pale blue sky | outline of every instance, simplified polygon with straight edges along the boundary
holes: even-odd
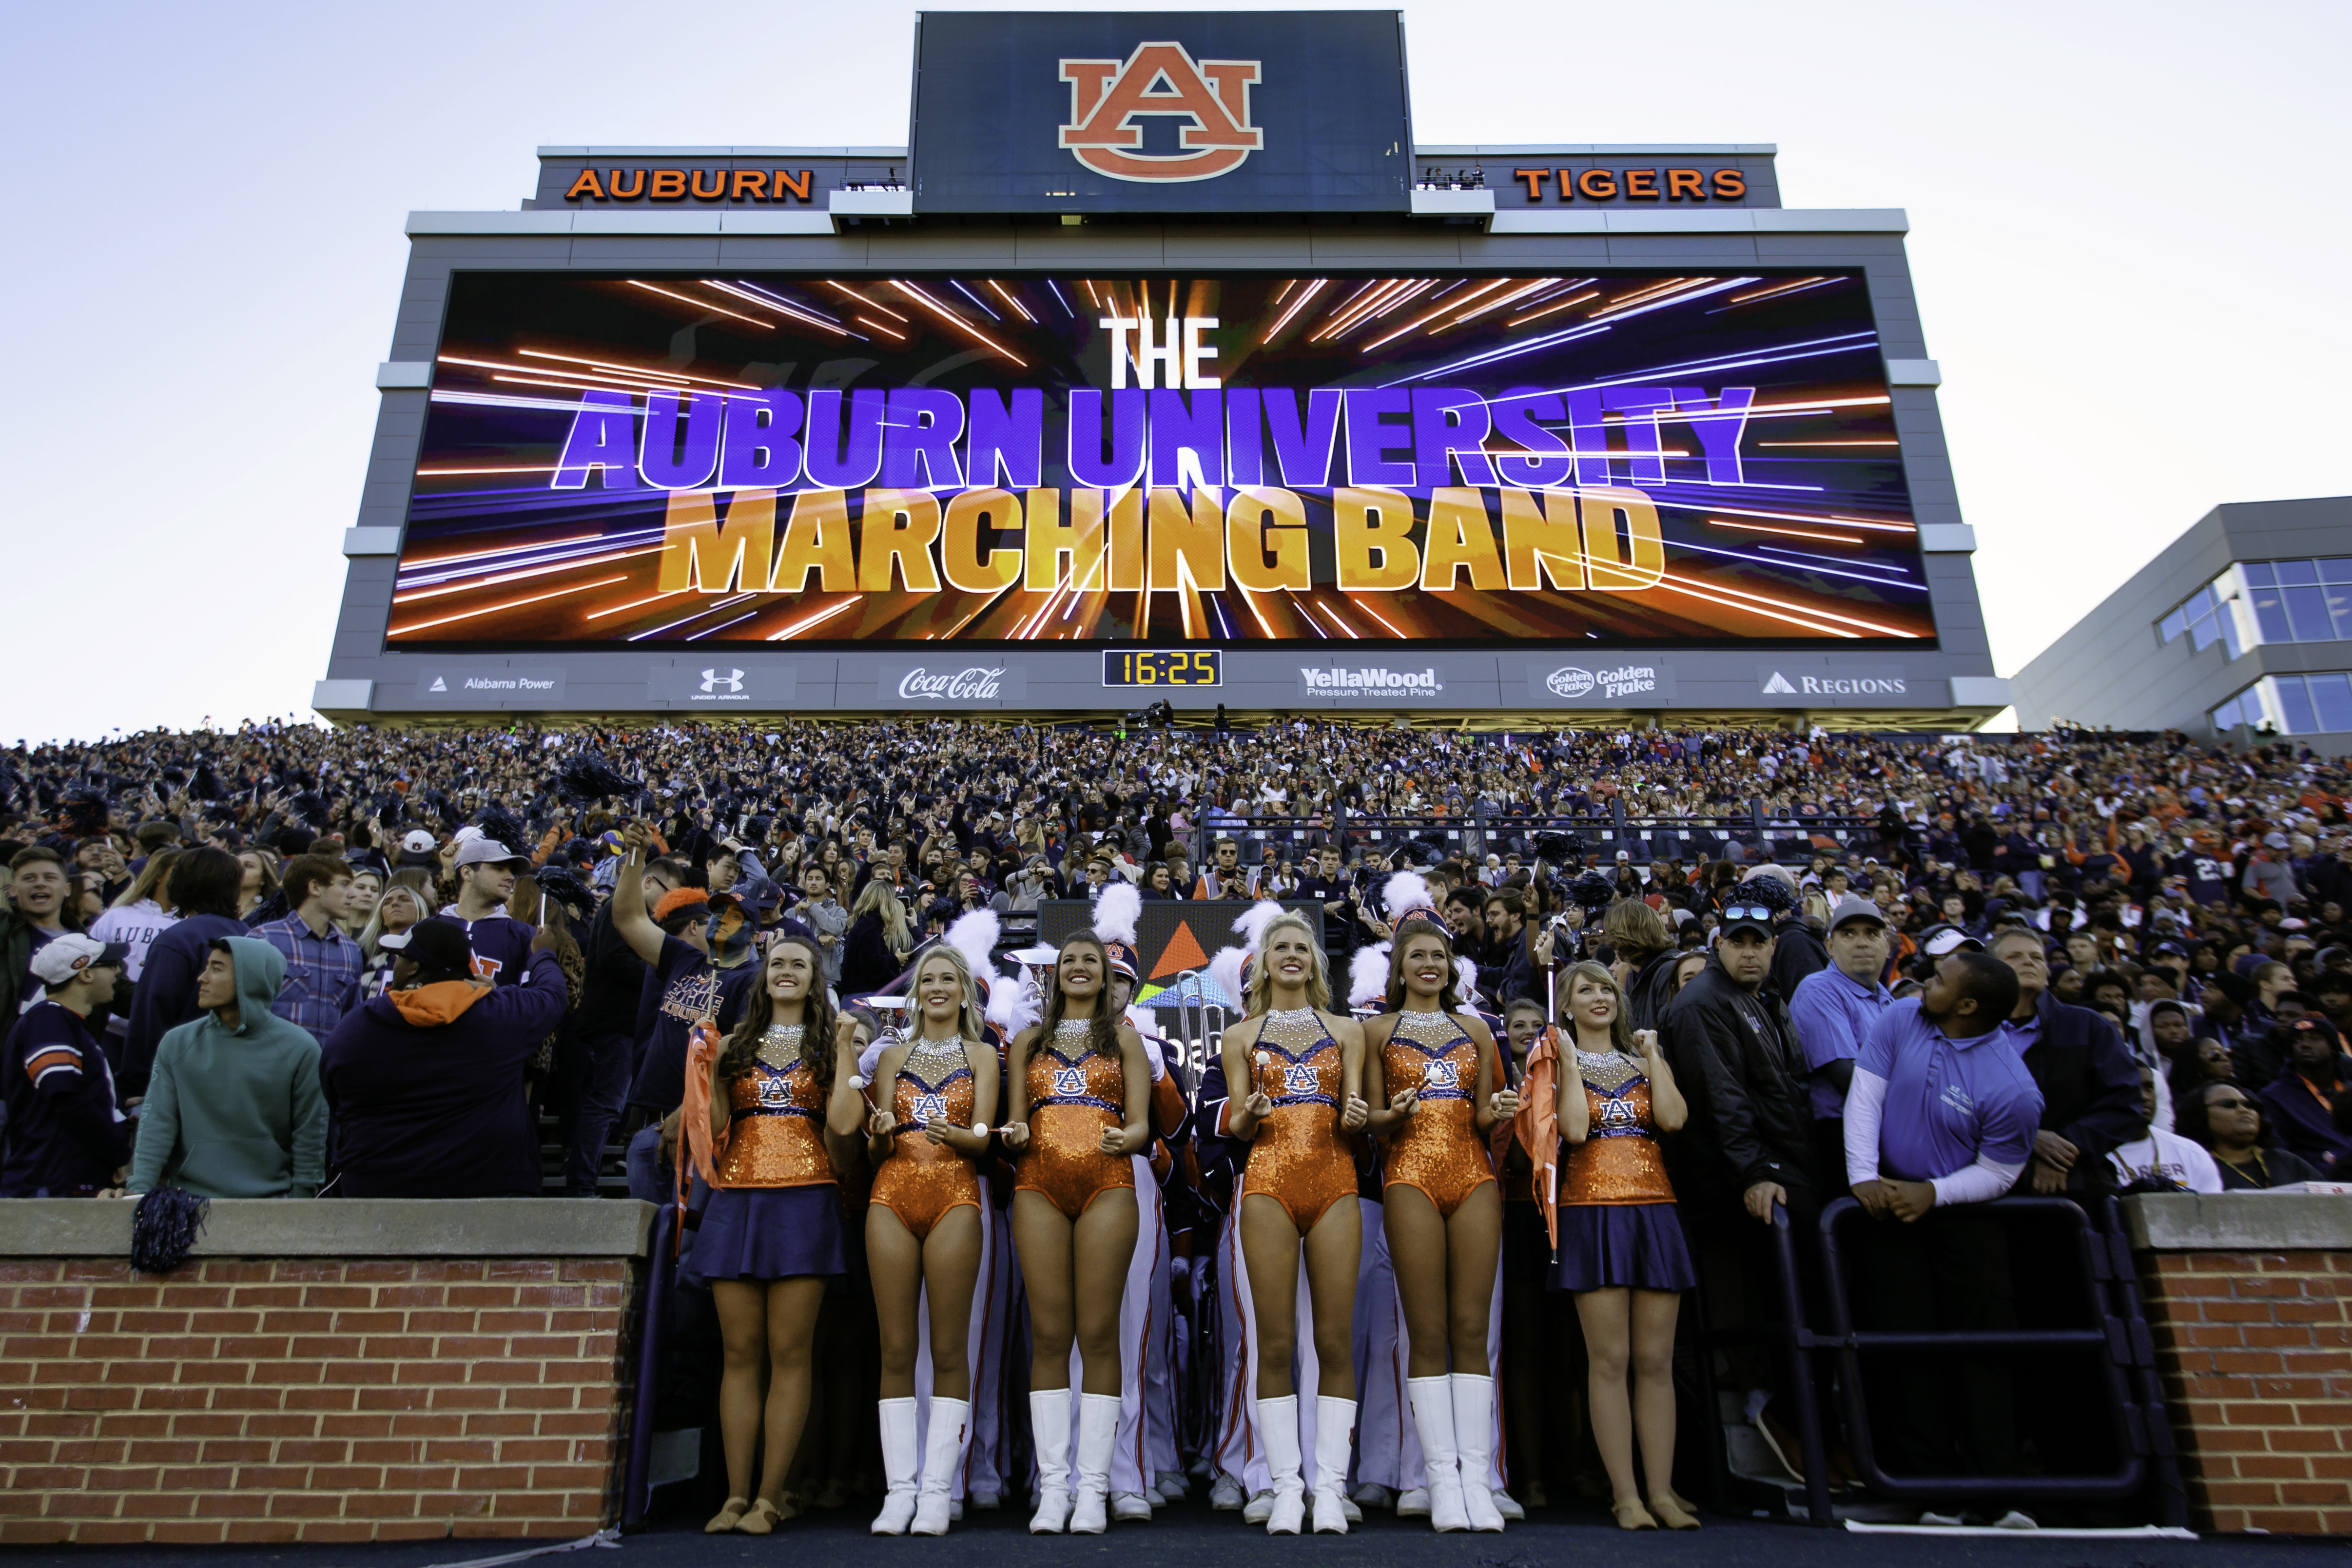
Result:
[[[13,476],[4,533],[15,569],[0,643],[11,673],[0,737],[47,737],[300,711],[322,673],[377,402],[371,373],[387,349],[413,209],[513,208],[532,187],[539,143],[900,144],[905,136],[913,6],[704,2],[686,9],[570,0],[563,4],[28,6],[11,12],[0,118],[12,150],[0,256],[10,373],[0,394],[0,454]],[[1773,141],[1788,205],[1907,208],[1915,273],[2000,674],[2009,674],[2214,503],[2347,492],[2352,334],[2339,277],[2348,246],[2341,62],[2352,55],[2352,7],[2333,4],[1681,4],[1662,7],[1456,3],[1406,7],[1416,138],[1424,142]]]

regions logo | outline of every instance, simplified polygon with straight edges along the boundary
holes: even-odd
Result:
[[[1251,122],[1250,88],[1262,79],[1262,61],[1194,60],[1181,43],[1149,41],[1139,45],[1127,59],[1061,59],[1058,75],[1072,87],[1071,121],[1058,129],[1058,143],[1087,169],[1109,178],[1135,183],[1186,183],[1215,178],[1237,169],[1253,152],[1264,150],[1264,132]],[[1182,119],[1175,154],[1146,154],[1139,118],[1156,115]]]
[[[1420,672],[1398,672],[1382,667],[1345,668],[1334,667],[1320,669],[1301,666],[1301,677],[1311,693],[1347,696],[1397,696],[1438,694],[1444,688],[1432,667]]]
[[[973,667],[958,672],[932,674],[919,666],[902,677],[898,689],[901,699],[955,700],[993,700],[1001,695],[1001,679],[1005,670]]]
[[[1907,695],[1906,679],[1899,676],[1800,676],[1794,685],[1781,672],[1774,671],[1762,682],[1761,692],[1765,695],[1799,695],[1811,696]]]

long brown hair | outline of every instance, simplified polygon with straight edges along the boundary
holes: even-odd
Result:
[[[1039,1026],[1038,1044],[1050,1042],[1065,1015],[1066,998],[1061,988],[1061,963],[1075,945],[1093,946],[1103,957],[1103,985],[1097,994],[1089,1040],[1089,1051],[1116,1058],[1120,1054],[1118,1035],[1118,1016],[1108,1005],[1109,956],[1102,941],[1090,931],[1079,930],[1065,940],[1056,955],[1046,989],[1046,1000]]]
[[[1385,1002],[1390,1012],[1401,1011],[1406,994],[1402,973],[1404,951],[1410,940],[1425,936],[1436,937],[1444,946],[1446,977],[1440,997],[1440,1009],[1451,1015],[1462,1009],[1452,936],[1445,927],[1426,917],[1416,915],[1406,918],[1392,933],[1389,979]]]
[[[1580,961],[1561,977],[1559,995],[1570,1000],[1565,1032],[1572,1045],[1579,1041],[1579,1030],[1572,1013],[1572,999],[1578,980],[1590,979],[1607,987],[1616,1000],[1610,1028],[1612,1049],[1629,1056],[1637,1056],[1630,1008],[1622,985],[1607,967],[1591,960]]]
[[[718,1068],[720,1082],[730,1082],[751,1071],[763,1034],[774,1019],[774,1002],[767,984],[765,969],[780,950],[790,946],[800,947],[810,956],[810,991],[804,999],[800,1058],[819,1084],[830,1091],[834,1069],[834,1041],[837,1016],[825,984],[822,952],[812,939],[789,932],[772,938],[759,977],[734,1032],[728,1039]]]

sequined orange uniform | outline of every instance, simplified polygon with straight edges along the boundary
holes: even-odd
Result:
[[[1589,1134],[1583,1145],[1570,1146],[1559,1196],[1559,1205],[1622,1205],[1672,1203],[1675,1199],[1654,1131],[1649,1081],[1621,1054],[1576,1052],[1587,1103]]]
[[[1265,1092],[1274,1104],[1250,1144],[1242,1188],[1243,1197],[1261,1193],[1281,1203],[1302,1235],[1337,1201],[1357,1194],[1357,1174],[1352,1154],[1339,1124],[1345,1086],[1342,1051],[1312,1008],[1266,1013],[1253,1049],[1252,1088]]]
[[[1034,1046],[1026,1065],[1030,1139],[1017,1169],[1015,1189],[1040,1192],[1074,1221],[1102,1190],[1135,1187],[1131,1157],[1101,1152],[1101,1132],[1126,1126],[1124,1064],[1118,1055],[1104,1055],[1091,1051],[1092,1020],[1066,1019]]]
[[[729,1083],[730,1118],[727,1144],[716,1165],[720,1187],[784,1187],[833,1183],[836,1177],[824,1142],[827,1092],[805,1062],[794,1058],[782,1070],[761,1059],[754,1061],[751,1071]]]
[[[893,1119],[902,1129],[875,1175],[869,1201],[890,1208],[918,1241],[925,1240],[935,1225],[956,1207],[981,1205],[981,1187],[972,1159],[929,1138],[922,1129],[932,1119],[942,1118],[961,1128],[971,1126],[974,1112],[975,1084],[962,1041],[917,1041],[893,1081]]]
[[[1383,1170],[1384,1185],[1412,1186],[1427,1197],[1442,1217],[1450,1217],[1476,1187],[1496,1180],[1485,1139],[1475,1132],[1474,1098],[1478,1082],[1477,1046],[1449,1014],[1400,1011],[1381,1058],[1385,1086],[1391,1100],[1407,1089],[1418,1089],[1416,1107],[1399,1130],[1388,1135]]]

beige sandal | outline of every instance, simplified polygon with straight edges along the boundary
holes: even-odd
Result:
[[[1670,1490],[1652,1495],[1648,1507],[1666,1529],[1676,1531],[1698,1530],[1702,1524],[1685,1501]]]
[[[705,1533],[722,1533],[734,1531],[745,1511],[751,1506],[749,1500],[741,1497],[729,1497],[720,1510],[705,1526]]]
[[[775,1524],[786,1516],[781,1513],[776,1504],[764,1497],[755,1500],[736,1526],[736,1532],[752,1535],[765,1535],[772,1531]]]
[[[1630,1499],[1612,1504],[1612,1511],[1619,1528],[1629,1531],[1654,1530],[1658,1528],[1658,1521],[1638,1499]]]

